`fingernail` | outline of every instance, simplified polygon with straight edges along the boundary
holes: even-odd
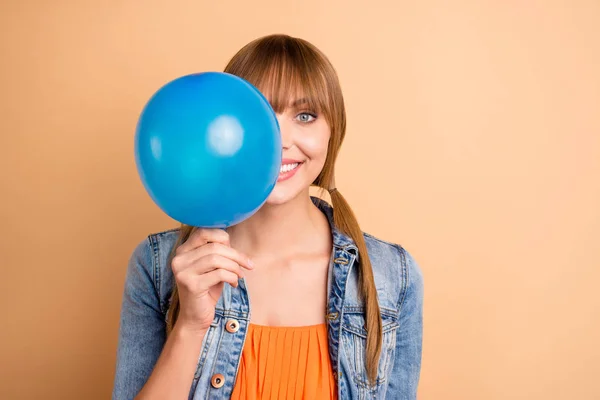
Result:
[[[250,259],[248,259],[248,263],[249,267],[254,268],[255,265],[254,264],[252,260]]]

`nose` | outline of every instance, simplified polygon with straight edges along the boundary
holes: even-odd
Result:
[[[281,139],[283,149],[289,149],[292,145],[293,142],[292,137],[292,129],[289,122],[285,119],[283,115],[279,114],[278,113],[277,117],[280,129]]]

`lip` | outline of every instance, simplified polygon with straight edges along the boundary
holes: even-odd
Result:
[[[277,182],[279,182],[287,180],[294,176],[299,169],[301,168],[304,163],[304,162],[298,160],[290,159],[283,159],[282,161],[282,165],[289,164],[293,164],[298,163],[299,165],[294,169],[288,172],[282,173],[280,173]]]

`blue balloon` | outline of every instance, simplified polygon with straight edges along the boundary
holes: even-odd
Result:
[[[236,224],[252,216],[264,203],[276,184],[282,160],[282,147],[279,126],[275,113],[266,99],[255,87],[245,80],[231,74],[219,72],[205,72],[180,77],[164,85],[153,95],[145,106],[138,121],[135,138],[135,156],[138,172],[145,188],[154,202],[170,217],[184,224],[208,228],[225,228]]]

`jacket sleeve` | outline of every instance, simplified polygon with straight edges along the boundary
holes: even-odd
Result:
[[[160,298],[154,283],[159,281],[158,270],[153,261],[151,245],[149,240],[145,240],[136,247],[128,263],[121,308],[115,379],[112,396],[113,400],[131,400],[137,395],[148,379],[161,352],[166,338],[166,322],[160,306]]]
[[[416,400],[421,367],[423,324],[423,275],[418,265],[409,253],[404,249],[400,247],[402,266],[406,279],[406,289],[400,301],[399,320],[396,340],[395,358],[389,384],[388,392],[389,398],[400,400]]]

